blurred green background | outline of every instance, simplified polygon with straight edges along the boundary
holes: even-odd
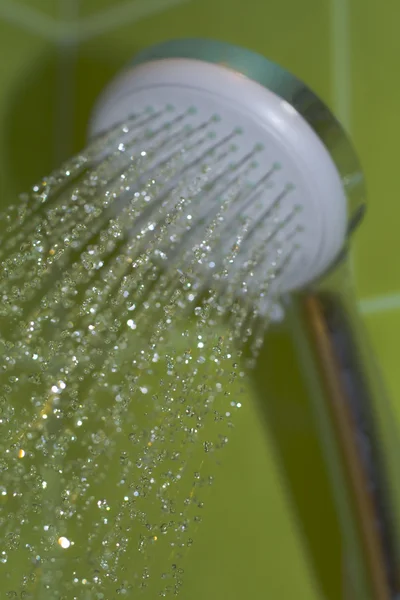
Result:
[[[0,0],[0,200],[2,207],[85,143],[86,128],[92,105],[105,84],[139,50],[152,43],[176,37],[211,37],[242,45],[267,56],[301,77],[331,106],[352,135],[366,173],[369,192],[369,215],[357,236],[353,257],[360,304],[390,391],[395,414],[400,415],[400,379],[397,362],[400,326],[400,276],[397,185],[397,144],[400,131],[400,88],[392,74],[397,72],[400,39],[397,33],[400,5],[389,1],[383,11],[374,0],[246,0],[31,0]],[[216,478],[215,489],[187,565],[186,585],[182,597],[189,600],[260,598],[311,600],[323,598],[316,586],[274,457],[270,439],[251,397],[237,420],[235,433],[225,452],[225,461]],[[287,411],[297,436],[307,438],[307,425],[302,422],[301,415]],[[319,487],[312,470],[298,473],[305,487]],[[282,357],[281,370],[289,368]],[[327,524],[327,547],[331,543]]]

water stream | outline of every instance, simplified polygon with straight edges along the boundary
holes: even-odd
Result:
[[[242,208],[258,202],[259,194],[279,165],[267,165],[262,180],[251,181],[259,147],[236,159],[238,129],[221,139],[212,135],[213,118],[191,128],[189,120],[193,109],[175,116],[168,106],[164,112],[145,111],[94,140],[87,149],[42,181],[1,215],[0,284],[0,572],[6,598],[107,600],[118,596],[155,598],[178,594],[184,580],[181,561],[193,543],[221,453],[229,439],[248,385],[247,378],[268,325],[277,290],[273,282],[291,257],[275,233],[286,227],[291,215],[282,220],[276,214],[289,183],[268,210],[250,215]]]

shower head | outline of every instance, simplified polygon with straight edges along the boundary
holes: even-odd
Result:
[[[94,111],[89,134],[93,137],[134,114],[145,116],[142,121],[150,133],[164,129],[169,140],[169,150],[158,151],[158,160],[167,160],[168,154],[180,144],[186,165],[197,162],[198,173],[200,161],[209,156],[202,167],[209,170],[217,161],[226,186],[241,177],[242,196],[235,209],[235,218],[248,219],[253,223],[250,234],[252,247],[271,246],[272,239],[281,254],[277,278],[279,294],[304,287],[318,279],[333,265],[345,247],[348,235],[363,213],[364,201],[363,177],[355,154],[338,122],[318,98],[301,82],[278,66],[251,52],[222,43],[203,40],[182,40],[163,44],[144,52],[110,84],[100,98]],[[195,218],[202,220],[216,196],[203,194]],[[236,230],[232,217],[225,243],[220,244],[221,253],[226,252]],[[271,262],[271,253],[266,252],[266,261],[260,268],[267,269]],[[144,151],[148,149],[143,135],[141,141]],[[184,145],[190,136],[192,144]],[[201,144],[201,153],[195,151]]]

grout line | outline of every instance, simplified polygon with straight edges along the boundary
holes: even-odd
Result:
[[[75,43],[88,40],[92,38],[115,29],[125,24],[131,24],[152,15],[157,14],[175,6],[190,2],[193,0],[128,0],[113,7],[88,17],[70,20],[64,19],[58,20],[29,7],[10,0],[0,0],[0,19],[15,25],[29,32],[50,40],[57,42]]]
[[[392,294],[385,295],[362,299],[359,302],[359,306],[362,313],[366,315],[389,312],[395,311],[400,309],[400,293],[394,293]]]
[[[15,1],[5,0],[0,0],[0,19],[17,26],[29,32],[43,37],[52,40],[59,38],[59,24],[55,19],[36,10],[26,5],[21,5]]]

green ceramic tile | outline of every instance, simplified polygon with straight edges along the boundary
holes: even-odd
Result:
[[[400,311],[390,311],[366,316],[365,320],[375,355],[370,366],[370,372],[373,372],[373,368],[378,366],[378,371],[383,377],[381,383],[376,377],[377,385],[376,404],[374,408],[374,415],[381,445],[385,460],[384,466],[389,477],[388,481],[393,505],[393,517],[397,522],[397,527],[400,518],[398,510],[400,503],[400,482],[398,474],[398,457],[400,453],[400,375],[398,361],[400,350]]]
[[[10,5],[14,5],[18,8],[20,6],[24,6],[31,10],[33,9],[41,13],[54,17],[58,18],[62,9],[62,0],[8,0]],[[65,5],[69,0],[64,0]],[[70,0],[71,5],[75,0]],[[10,12],[13,10],[10,8]],[[17,12],[17,9],[14,11]]]
[[[356,250],[357,275],[360,295],[367,296],[400,290],[400,240],[399,235],[400,207],[397,182],[398,170],[398,142],[400,131],[400,84],[397,77],[400,48],[400,38],[398,34],[398,25],[400,17],[400,4],[396,2],[387,2],[383,11],[373,0],[352,0],[352,53],[354,138],[365,170],[369,193],[369,210],[366,220],[359,233]]]
[[[0,21],[0,50],[8,59],[0,61],[0,203],[2,207],[15,198],[15,192],[23,190],[41,176],[53,166],[54,135],[55,73],[56,72],[54,47],[41,39]]]
[[[390,400],[390,406],[400,423],[400,376],[399,367],[400,345],[400,311],[389,311],[385,312],[366,316],[365,320],[368,330],[376,355],[377,360],[381,369],[383,375]]]
[[[97,15],[106,10],[111,8],[113,9],[122,5],[127,6],[129,14],[130,12],[131,6],[137,4],[142,4],[142,0],[76,0],[79,5],[79,13],[80,17],[85,17],[93,15]]]

